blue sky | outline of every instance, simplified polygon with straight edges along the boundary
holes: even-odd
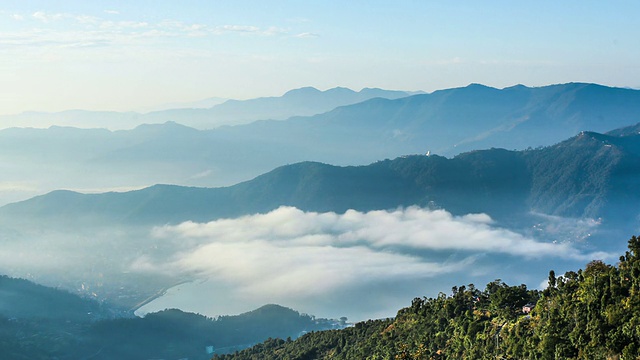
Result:
[[[500,87],[521,83],[530,86],[577,81],[617,86],[640,87],[640,29],[637,25],[640,3],[636,1],[438,1],[68,1],[9,1],[0,2],[0,114],[10,114],[28,110],[55,111],[80,108],[94,110],[137,110],[168,102],[192,101],[214,96],[241,99],[263,96],[278,96],[292,88],[311,86],[324,89],[342,85],[357,90],[365,87],[428,91],[477,83]]]

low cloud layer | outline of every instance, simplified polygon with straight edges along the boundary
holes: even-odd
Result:
[[[412,249],[432,250],[436,251],[453,250],[499,253],[527,257],[555,257],[587,260],[595,254],[583,254],[568,242],[564,243],[544,242],[525,237],[517,233],[494,226],[491,218],[485,214],[473,214],[457,217],[444,210],[430,210],[414,207],[392,211],[371,211],[366,213],[350,210],[343,214],[329,213],[304,212],[294,207],[282,207],[269,213],[247,216],[235,219],[226,219],[205,223],[186,222],[176,226],[159,227],[154,229],[154,236],[161,238],[179,238],[196,240],[206,243],[231,243],[235,245],[254,242],[267,241],[275,247],[286,248],[299,246],[312,247],[330,246],[337,248],[348,248],[360,245],[377,250],[402,247]]]
[[[430,210],[414,207],[392,211],[361,212],[350,210],[343,214],[307,212],[291,207],[282,207],[268,213],[202,223],[187,222],[174,226],[156,227],[152,234],[158,241],[183,244],[185,250],[166,262],[155,263],[149,258],[140,259],[133,266],[135,270],[180,273],[202,279],[210,279],[212,286],[225,286],[225,296],[238,300],[259,298],[264,302],[278,302],[286,304],[309,303],[321,297],[332,297],[358,287],[364,293],[374,294],[384,288],[381,284],[392,284],[429,282],[436,277],[456,278],[462,273],[478,272],[477,258],[495,256],[532,261],[541,258],[587,261],[593,258],[604,258],[606,254],[584,253],[569,243],[542,242],[496,227],[490,217],[484,214],[474,214],[457,217],[443,210]],[[404,295],[406,303],[411,295]]]

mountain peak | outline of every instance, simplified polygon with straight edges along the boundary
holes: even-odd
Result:
[[[517,84],[512,86],[503,88],[503,90],[521,90],[528,89],[530,88],[522,84]]]
[[[161,124],[142,124],[133,129],[134,131],[148,133],[161,133],[174,132],[181,131],[179,132],[188,131],[199,131],[195,129],[178,123],[174,121],[168,121]]]
[[[321,91],[314,87],[301,87],[303,88],[293,89],[288,91],[282,96],[284,97],[299,96],[303,96],[314,95],[321,92]]]
[[[475,88],[490,89],[496,89],[494,88],[483,84],[477,83],[471,83],[465,87],[471,89]]]
[[[253,313],[257,314],[258,313],[292,313],[297,313],[296,311],[290,308],[286,307],[276,304],[267,304],[260,307],[245,314]]]
[[[387,90],[379,88],[364,88],[358,93],[368,97],[383,97],[391,99],[399,98],[409,96],[414,94],[409,92],[396,90]],[[417,93],[423,93],[422,91]]]
[[[637,124],[617,129],[608,132],[605,134],[612,136],[626,136],[639,135],[640,133],[640,123],[637,123]]]
[[[348,93],[356,93],[356,92],[348,88],[344,87],[334,87],[323,92],[328,93],[335,93],[339,94]]]

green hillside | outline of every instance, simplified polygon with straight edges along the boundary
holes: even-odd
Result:
[[[253,311],[233,316],[223,316],[213,319],[197,314],[189,313],[174,309],[148,314],[142,318],[127,318],[98,322],[90,327],[83,336],[84,340],[76,349],[68,349],[71,354],[88,354],[97,349],[103,349],[94,359],[125,359],[172,358],[206,359],[211,356],[206,352],[226,353],[243,349],[269,338],[297,338],[301,333],[324,330],[339,327],[339,321],[324,319],[318,319],[278,305],[267,305]]]
[[[615,267],[596,260],[587,264],[584,270],[570,271],[559,277],[551,270],[549,274],[549,287],[543,291],[531,290],[524,285],[510,286],[499,280],[489,283],[483,291],[472,284],[452,288],[451,295],[441,294],[435,298],[415,298],[409,307],[399,310],[396,319],[373,320],[358,323],[353,327],[337,331],[315,332],[293,341],[271,339],[252,348],[233,354],[213,357],[220,360],[272,359],[508,359],[637,359],[640,348],[640,239],[634,236],[629,241],[628,250]]]

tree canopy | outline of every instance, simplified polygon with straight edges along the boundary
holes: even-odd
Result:
[[[510,286],[498,279],[488,284],[484,290],[480,290],[472,284],[453,287],[451,295],[441,293],[435,298],[415,298],[409,306],[399,311],[395,319],[370,320],[358,323],[353,327],[341,330],[310,333],[294,341],[271,339],[250,349],[227,355],[216,355],[214,359],[234,360],[257,359],[434,359],[639,359],[640,347],[640,239],[633,235],[628,244],[628,250],[614,267],[597,259],[587,264],[583,270],[571,271],[559,276],[550,270],[548,287],[542,291],[528,289],[525,285]]]

